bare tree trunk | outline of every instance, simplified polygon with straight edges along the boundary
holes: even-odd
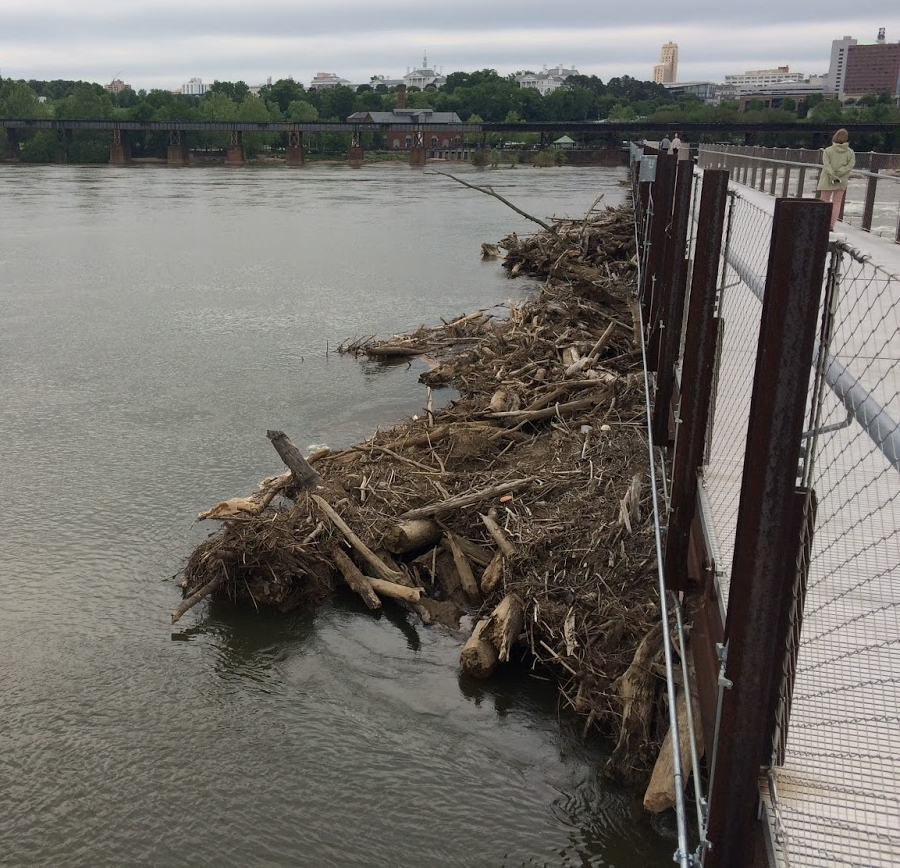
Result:
[[[302,490],[314,490],[320,482],[320,476],[308,463],[298,448],[284,432],[269,430],[267,436],[284,462],[292,472],[296,485]]]

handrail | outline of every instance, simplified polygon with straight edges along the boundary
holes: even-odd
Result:
[[[729,152],[709,149],[701,145],[701,154],[718,154],[726,156],[780,165],[791,166],[821,171],[823,167],[820,163],[807,163],[774,159],[750,154]],[[880,180],[888,180],[900,183],[900,176],[896,176],[854,169],[851,174],[855,176],[874,177]]]
[[[829,351],[825,353],[825,381],[848,411],[856,420],[893,467],[900,471],[900,427],[843,363]],[[753,294],[762,302],[765,285],[764,277],[756,272],[732,247],[727,251],[726,260]],[[851,248],[836,242],[834,246],[853,256]],[[818,341],[813,356],[819,354]]]

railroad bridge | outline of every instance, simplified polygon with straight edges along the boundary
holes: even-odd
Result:
[[[299,166],[305,163],[304,135],[312,133],[343,133],[349,137],[348,162],[357,163],[363,159],[363,135],[371,133],[402,141],[404,150],[409,150],[411,164],[421,166],[429,155],[435,156],[442,151],[462,158],[466,140],[476,140],[476,147],[483,148],[488,133],[538,133],[543,147],[557,136],[569,133],[597,143],[599,147],[620,149],[622,141],[648,137],[660,138],[673,129],[673,123],[649,121],[621,122],[462,123],[440,124],[321,122],[310,123],[268,122],[116,121],[108,120],[0,119],[0,127],[6,131],[11,156],[18,157],[20,134],[34,130],[51,130],[58,135],[62,155],[76,131],[104,131],[110,134],[110,164],[125,165],[131,160],[130,137],[140,133],[162,133],[168,136],[167,162],[176,166],[186,165],[190,159],[186,135],[191,132],[219,132],[227,135],[226,164],[241,165],[245,160],[243,137],[247,133],[279,133],[286,136],[286,165]],[[741,137],[748,146],[754,144],[760,135],[770,133],[803,137],[811,147],[817,148],[829,140],[835,124],[804,123],[764,123],[746,124],[683,122],[676,125],[686,141],[717,134],[727,138]],[[883,133],[900,148],[900,123],[861,123],[846,125],[852,136],[858,133]],[[432,138],[437,139],[439,147],[433,147]],[[443,141],[453,144],[444,148]]]

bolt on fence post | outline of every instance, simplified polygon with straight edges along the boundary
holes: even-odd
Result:
[[[653,418],[653,436],[656,446],[666,446],[669,441],[669,414],[674,385],[674,367],[679,348],[684,310],[684,300],[687,275],[686,250],[693,175],[693,165],[682,160],[676,171],[675,196],[671,226],[668,236],[658,322],[657,335],[651,335],[651,341],[658,338],[657,385]]]
[[[782,649],[775,646],[783,602],[784,564],[798,549],[798,541],[790,539],[797,469],[828,242],[831,204],[821,201],[777,199],[775,205],[736,531],[725,635],[727,659],[725,677],[733,684],[723,697],[708,835],[712,845],[704,868],[747,868],[753,855],[753,824],[757,813],[759,772],[765,753],[765,734],[769,730],[772,681],[780,674]]]
[[[698,223],[704,229],[697,237],[682,368],[682,384],[676,429],[676,441],[672,475],[671,506],[668,518],[665,557],[666,586],[671,590],[684,590],[686,584],[688,544],[697,496],[697,476],[703,457],[719,328],[715,312],[717,285],[727,203],[729,172],[712,170],[704,172]]]

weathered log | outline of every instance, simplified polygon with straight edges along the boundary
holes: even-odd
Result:
[[[457,537],[457,541],[463,551],[469,560],[482,567],[486,566],[491,562],[493,555],[491,551],[482,547],[463,537]]]
[[[308,463],[298,448],[284,432],[275,430],[268,430],[267,436],[287,467],[292,471],[295,483],[300,490],[314,490],[320,482],[320,476]]]
[[[441,536],[441,529],[436,523],[427,519],[417,519],[419,520],[404,521],[392,527],[385,533],[384,542],[386,548],[396,554],[402,554],[419,549],[424,549],[438,542]]]
[[[676,802],[672,732],[670,728],[665,737],[643,800],[644,808],[650,812],[657,813],[674,807]],[[678,693],[676,701],[677,724],[684,785],[686,786],[692,772],[692,759],[687,717],[687,706],[684,690]],[[703,743],[699,705],[696,696],[692,696],[692,712],[694,725],[697,729],[698,753],[702,757]]]
[[[373,568],[377,572],[377,577],[387,581],[402,583],[402,574],[388,568],[374,553],[349,527],[332,507],[321,497],[317,495],[311,495],[311,499],[317,504],[320,509],[341,532],[353,547]]]
[[[480,679],[486,679],[493,673],[499,662],[497,650],[484,634],[490,624],[490,619],[482,619],[477,624],[472,634],[463,647],[460,657],[460,664],[462,673],[468,676]]]
[[[419,588],[410,587],[368,576],[364,576],[370,586],[377,594],[407,603],[414,604],[418,603],[423,591]]]
[[[511,543],[495,519],[497,514],[495,510],[491,510],[486,514],[481,514],[480,516],[488,531],[502,552],[506,557],[511,558],[516,554],[515,546]]]
[[[496,607],[490,615],[490,626],[486,634],[492,645],[497,649],[499,660],[508,663],[511,646],[516,642],[524,627],[524,607],[521,599],[516,594],[507,594]]]
[[[543,409],[530,411],[521,410],[517,411],[508,411],[495,413],[489,418],[496,419],[502,419],[516,424],[525,421],[540,421],[558,416],[564,416],[590,409],[614,396],[614,387],[606,386],[590,397],[562,404],[557,404]]]
[[[566,376],[572,376],[584,370],[585,368],[590,366],[602,350],[608,343],[617,324],[616,322],[611,322],[587,355],[568,366],[565,373]]]
[[[570,346],[563,349],[562,354],[562,363],[567,369],[580,360],[581,356],[577,348],[578,347]]]
[[[450,546],[452,555],[460,578],[463,589],[467,596],[474,601],[480,600],[480,593],[478,585],[467,558],[460,545],[458,539],[455,534],[447,533],[446,539]]]
[[[605,767],[607,772],[614,776],[627,776],[634,758],[641,756],[650,739],[649,728],[655,696],[655,677],[651,669],[651,663],[659,648],[663,624],[657,623],[645,636],[638,645],[630,665],[623,675],[614,682],[613,688],[620,698],[622,705],[622,714],[617,743]]]
[[[368,577],[364,576],[348,556],[339,548],[335,548],[332,553],[335,563],[348,586],[362,598],[368,608],[372,610],[379,610],[383,604],[376,594]]]
[[[497,586],[500,582],[502,577],[503,555],[499,550],[484,570],[480,582],[482,594],[487,597]]]
[[[379,346],[362,348],[362,352],[366,355],[373,358],[399,358],[412,357],[423,354],[425,348],[417,347],[390,345],[381,345]]]
[[[498,412],[510,409],[508,405],[508,392],[504,389],[499,389],[493,394],[489,403],[488,409],[493,412]]]
[[[224,583],[226,576],[223,566],[223,573],[206,584],[193,594],[182,601],[171,613],[171,622],[174,624],[190,609],[213,592]]]
[[[620,502],[618,524],[624,525],[630,534],[640,520],[640,504],[642,488],[642,474],[634,474],[628,489]]]
[[[525,218],[536,223],[549,232],[555,235],[558,231],[556,226],[546,223],[546,222],[523,211],[519,208],[489,187],[482,187],[467,182],[449,173],[436,171],[432,173],[446,176],[466,187],[484,193],[497,199]]]
[[[531,485],[538,477],[531,476],[490,487],[447,499],[431,505],[407,511],[400,516],[405,519],[414,519],[437,515],[444,512],[448,512],[478,503],[483,500],[525,488]]]
[[[405,587],[421,591],[421,586],[414,578],[414,574],[400,567],[394,560],[390,552],[384,547],[375,552],[376,556],[390,568],[401,576],[400,584]],[[414,602],[400,602],[404,607],[418,615],[424,625],[430,625],[433,619],[430,611],[422,605],[422,598]]]

